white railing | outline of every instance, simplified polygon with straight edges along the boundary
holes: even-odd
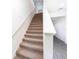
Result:
[[[43,10],[43,43],[44,51],[43,49],[44,53],[44,59],[53,59],[53,36],[56,32],[53,25],[52,21],[49,14],[47,10],[48,9],[44,7]]]

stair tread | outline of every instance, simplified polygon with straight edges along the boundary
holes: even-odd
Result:
[[[36,42],[39,43],[37,42],[43,43],[43,40],[42,39],[38,39],[30,38],[24,38],[24,40],[29,41]]]
[[[22,42],[21,45],[22,46],[28,48],[37,50],[42,51],[43,51],[43,45],[38,45],[26,42]]]
[[[38,53],[38,52],[31,51],[26,49],[20,48],[19,49],[17,52],[19,55],[30,59],[43,59],[43,55]]]
[[[35,36],[39,36],[43,37],[43,34],[39,34],[33,33],[27,33],[24,35]]]

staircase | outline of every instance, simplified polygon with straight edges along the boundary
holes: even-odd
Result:
[[[14,59],[43,59],[43,17],[42,13],[38,14],[35,14],[29,27],[24,36],[23,40],[20,45],[21,46],[17,49],[16,53],[16,57],[15,55]]]

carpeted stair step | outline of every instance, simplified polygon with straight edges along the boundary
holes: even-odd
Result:
[[[27,58],[20,56],[15,56],[14,59],[29,59],[31,58]]]
[[[37,34],[33,33],[29,34],[31,33],[27,33],[26,32],[25,37],[29,37],[33,38],[31,37],[38,38],[43,38],[43,34]]]
[[[43,45],[43,40],[42,39],[38,39],[30,38],[24,38],[23,41],[32,43],[36,44],[40,44]]]
[[[26,33],[43,33],[43,31],[41,30],[30,30],[26,31]]]
[[[16,53],[16,55],[23,57],[27,59],[27,58],[30,59],[43,59],[43,55],[37,52],[33,51],[29,49],[19,48]]]
[[[29,27],[28,30],[43,30],[43,27]]]
[[[28,27],[42,27],[44,25],[31,25]]]
[[[28,42],[29,43],[26,42],[22,42],[20,46],[24,48],[29,49],[42,53],[43,51],[43,46],[41,45],[36,44],[38,45],[30,43]]]

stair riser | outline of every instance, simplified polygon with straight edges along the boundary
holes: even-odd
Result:
[[[43,28],[41,27],[29,27],[28,30],[43,30]]]
[[[43,32],[39,32],[27,31],[26,34],[28,33],[33,34],[31,33],[38,34],[43,34]]]
[[[30,37],[24,37],[24,39],[31,39],[29,38],[33,39],[31,38],[38,40],[36,39],[40,40],[43,40],[43,36],[42,38]]]
[[[42,36],[35,36],[25,35],[25,37],[35,38],[39,38],[42,39],[44,37]]]
[[[40,21],[32,21],[30,25],[43,25],[42,21],[38,22]]]
[[[28,27],[44,27],[41,25],[31,25]]]
[[[43,30],[43,28],[28,28],[28,30]]]

